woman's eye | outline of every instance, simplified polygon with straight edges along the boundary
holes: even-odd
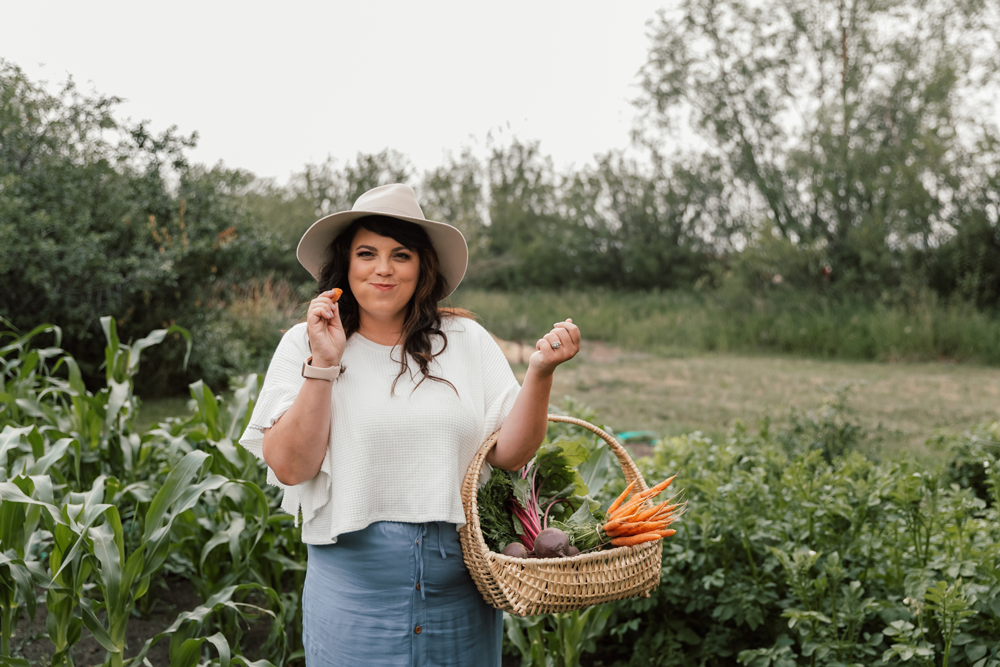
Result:
[[[411,255],[408,253],[397,253],[396,256],[399,259],[405,261],[410,259]]]
[[[369,251],[359,251],[357,254],[358,257],[369,257],[374,255]]]

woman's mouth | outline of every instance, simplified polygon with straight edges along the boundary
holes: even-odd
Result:
[[[396,285],[392,284],[383,284],[373,283],[372,286],[376,289],[380,291],[386,292],[391,290]]]

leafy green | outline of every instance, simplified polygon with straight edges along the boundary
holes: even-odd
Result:
[[[600,540],[598,529],[602,522],[593,514],[599,510],[600,503],[588,496],[573,498],[573,502],[581,501],[577,510],[564,521],[555,521],[550,523],[551,527],[558,528],[567,534],[571,544],[582,551],[586,551],[595,547],[599,544]]]
[[[485,541],[491,550],[499,552],[510,543],[518,541],[518,533],[515,528],[512,516],[507,506],[507,502],[513,492],[514,488],[510,474],[500,469],[493,469],[488,481],[477,493],[480,524]]]
[[[554,442],[543,443],[536,454],[533,465],[537,467],[537,476],[542,486],[538,489],[539,495],[551,498],[569,495],[586,495],[589,491],[577,467],[590,458],[590,451],[580,443],[574,440],[559,439]]]

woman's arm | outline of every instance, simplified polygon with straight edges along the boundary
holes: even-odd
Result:
[[[318,473],[328,447],[331,424],[331,404],[332,382],[324,380],[307,378],[293,404],[269,429],[264,429],[263,457],[268,466],[282,484],[292,486],[313,478]]]
[[[536,352],[531,355],[528,369],[522,387],[499,433],[497,443],[485,459],[490,465],[508,470],[516,470],[524,466],[534,455],[544,438],[547,428],[547,418],[553,373],[558,365],[574,357],[580,349],[580,331],[568,318],[565,322],[557,323],[552,330],[536,343]],[[556,350],[551,347],[556,341],[560,342]]]
[[[318,473],[328,447],[331,427],[331,398],[333,381],[306,378],[292,406],[271,427],[263,431],[263,458],[280,482],[290,486],[312,479]],[[320,295],[311,302],[307,316],[307,332],[314,366],[321,368],[340,367],[346,340],[337,305],[332,300],[333,291],[328,291]]]

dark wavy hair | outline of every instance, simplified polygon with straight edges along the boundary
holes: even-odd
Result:
[[[327,252],[327,259],[318,278],[318,293],[337,288],[344,290],[339,300],[341,319],[348,339],[360,328],[360,312],[358,303],[349,285],[348,274],[351,258],[350,250],[354,237],[359,230],[364,229],[379,235],[392,238],[406,248],[416,253],[419,258],[419,273],[414,293],[407,305],[402,334],[400,370],[392,385],[393,393],[399,378],[409,371],[408,358],[412,357],[416,361],[423,376],[416,386],[428,379],[446,384],[455,390],[451,383],[430,373],[429,366],[432,360],[446,349],[448,343],[447,336],[441,327],[443,317],[452,316],[474,318],[471,313],[463,309],[438,306],[450,289],[441,272],[437,253],[425,230],[417,224],[382,215],[371,215],[357,219],[331,242]],[[439,336],[444,343],[437,353],[432,353],[434,336]]]

